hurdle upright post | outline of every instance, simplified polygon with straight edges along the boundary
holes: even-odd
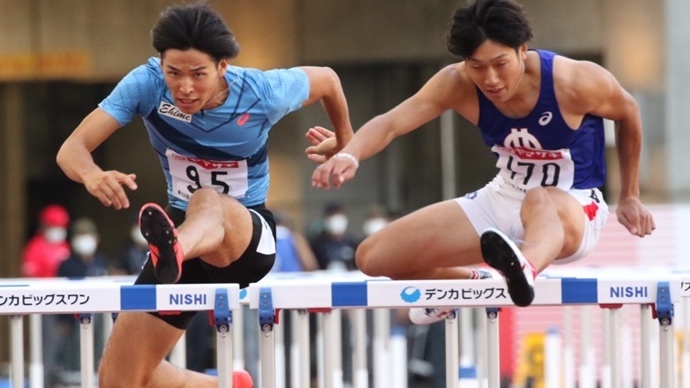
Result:
[[[458,310],[456,309],[445,318],[445,349],[446,371],[446,388],[457,388],[459,384],[459,378],[458,374],[459,364],[459,337],[458,314]]]
[[[500,388],[500,368],[499,353],[500,349],[499,334],[499,316],[500,308],[486,308],[487,322],[487,366],[488,388]]]
[[[219,387],[233,388],[233,358],[232,335],[232,313],[229,308],[228,295],[227,290],[223,288],[217,288],[215,294],[213,315],[216,332],[217,356],[218,381]]]
[[[94,339],[93,318],[93,314],[78,314],[77,319],[79,320],[80,334],[80,354],[81,376],[81,386],[89,388],[94,386]]]
[[[648,304],[644,304],[640,306],[640,328],[641,346],[640,356],[641,360],[640,379],[640,388],[652,388],[652,373],[651,366],[652,368],[651,353],[651,333],[652,329],[651,326],[653,319],[652,306]]]
[[[30,352],[29,356],[30,360],[29,369],[29,386],[33,388],[43,388],[44,384],[43,346],[42,319],[42,315],[38,314],[32,314],[29,316],[30,324],[30,338],[29,342]]]
[[[259,305],[258,309],[260,330],[260,345],[261,371],[261,388],[275,388],[275,342],[274,329],[276,312],[273,307],[272,295],[271,288],[265,287],[261,287],[259,294]]]
[[[12,386],[12,388],[24,388],[24,356],[23,333],[23,316],[19,315],[11,315],[10,318],[11,346],[11,364],[10,375]]]
[[[308,387],[310,384],[310,373],[309,312],[305,309],[296,309],[291,311],[291,324],[292,344],[290,345],[291,383],[291,387]]]
[[[675,332],[673,328],[673,319],[674,309],[670,294],[670,286],[668,281],[659,281],[657,288],[657,297],[656,308],[660,326],[660,366],[661,370],[660,377],[660,387],[675,387],[675,367],[676,363],[674,355],[674,342]]]

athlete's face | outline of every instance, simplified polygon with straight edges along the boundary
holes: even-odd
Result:
[[[203,109],[211,109],[222,104],[225,89],[227,85],[223,77],[227,68],[227,60],[221,60],[218,66],[210,55],[194,49],[185,50],[169,49],[161,57],[161,64],[166,84],[173,96],[177,107],[183,112],[189,114],[194,114]]]
[[[523,45],[517,50],[493,41],[487,40],[479,46],[471,56],[465,60],[467,74],[488,99],[495,102],[505,102],[513,96],[524,74],[527,47]]]

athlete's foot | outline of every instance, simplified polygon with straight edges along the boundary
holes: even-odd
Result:
[[[517,246],[502,233],[496,229],[490,228],[483,232],[480,239],[482,252],[484,260],[488,265],[496,269],[502,274],[506,281],[509,294],[514,304],[518,306],[525,307],[530,305],[534,298],[534,279],[536,275],[532,265],[528,261],[522,254]]]
[[[250,374],[245,370],[234,370],[233,373],[233,388],[253,388],[253,380]]]
[[[447,318],[453,314],[457,314],[457,308],[453,307],[437,307],[433,308],[410,308],[408,313],[410,321],[414,324],[419,325],[427,325],[435,323],[443,320]]]
[[[141,232],[148,242],[149,246],[150,254],[156,277],[161,283],[166,284],[176,283],[180,279],[182,262],[184,258],[184,254],[180,245],[177,239],[177,231],[173,223],[168,217],[163,209],[159,206],[149,202],[142,207],[139,216],[139,224]]]

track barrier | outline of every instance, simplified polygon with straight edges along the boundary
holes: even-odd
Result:
[[[390,322],[390,310],[423,307],[458,306],[460,313],[445,320],[446,387],[500,387],[499,321],[505,309],[514,308],[502,279],[467,280],[401,281],[367,277],[359,273],[311,273],[271,276],[240,291],[236,285],[218,284],[190,285],[131,285],[131,280],[86,279],[81,281],[16,279],[0,280],[0,314],[9,316],[11,335],[11,387],[25,387],[23,336],[24,317],[30,316],[30,332],[40,331],[34,318],[44,314],[79,314],[81,330],[81,387],[95,387],[93,344],[93,315],[132,311],[213,310],[217,349],[216,357],[219,386],[232,387],[232,369],[243,368],[241,313],[257,313],[259,326],[260,374],[254,380],[260,388],[284,388],[288,383],[285,371],[290,370],[290,387],[310,387],[310,360],[317,359],[318,387],[341,388],[343,384],[341,316],[346,313],[352,324],[352,388],[407,387],[405,365],[406,339]],[[577,324],[570,319],[566,320],[565,333],[555,329],[544,336],[544,383],[546,387],[594,387],[599,382],[602,387],[625,387],[631,347],[630,332],[625,329],[628,322],[620,317],[623,307],[637,306],[640,311],[639,387],[688,387],[690,348],[686,337],[689,313],[686,301],[690,296],[690,276],[666,270],[608,269],[568,271],[568,276],[550,271],[535,279],[535,306],[561,306],[569,317],[574,309],[580,309],[580,365],[575,365],[573,338],[569,334]],[[602,307],[604,339],[601,371],[597,375],[590,338],[592,306]],[[39,360],[33,356],[38,350],[32,339],[29,373],[32,387],[41,387]],[[292,342],[284,345],[280,317],[290,313]],[[674,308],[682,306],[684,327],[679,331],[674,330]],[[317,337],[310,338],[309,314],[317,314]],[[369,309],[373,318],[372,333],[368,335],[365,315]],[[465,312],[475,312],[480,323],[474,329]],[[290,366],[282,356],[283,346],[289,345]],[[316,355],[310,354],[310,343],[317,342]],[[372,359],[367,361],[367,344],[371,345]]]

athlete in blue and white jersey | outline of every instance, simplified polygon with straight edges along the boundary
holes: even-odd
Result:
[[[457,279],[486,277],[487,272],[463,267],[477,264],[480,257],[504,276],[512,302],[519,306],[529,306],[534,299],[533,278],[553,262],[566,262],[583,257],[596,243],[609,210],[599,189],[605,182],[603,118],[616,121],[621,188],[617,209],[618,220],[634,235],[641,237],[651,234],[655,227],[652,215],[640,202],[638,175],[642,127],[637,103],[608,71],[593,63],[574,60],[548,52],[526,49],[532,34],[524,9],[512,0],[476,0],[457,9],[452,17],[447,43],[448,50],[464,60],[441,69],[417,93],[388,112],[374,118],[362,126],[344,149],[314,171],[311,183],[317,187],[337,186],[354,177],[359,162],[384,149],[392,139],[410,132],[451,109],[478,126],[486,143],[497,158],[498,175],[483,188],[462,197],[427,206],[393,222],[363,242],[356,253],[357,266],[368,275],[405,279]],[[411,309],[411,319],[417,323],[430,323],[448,315],[450,308]]]
[[[149,134],[151,143],[161,162],[167,183],[170,205],[184,211],[193,192],[200,187],[211,187],[222,193],[234,197],[247,207],[265,204],[269,182],[268,163],[266,145],[271,127],[287,114],[299,109],[309,96],[309,79],[304,70],[299,68],[264,71],[232,66],[228,66],[224,75],[228,96],[221,105],[212,109],[203,109],[194,114],[185,113],[176,106],[172,92],[166,87],[160,59],[151,57],[148,63],[137,68],[128,74],[99,106],[103,110],[117,120],[120,125],[125,125],[137,116],[142,117]]]
[[[104,205],[122,210],[130,205],[125,189],[136,190],[136,175],[115,170],[105,171],[94,162],[91,152],[116,131],[137,117],[143,118],[152,145],[159,158],[166,177],[169,200],[165,208],[153,203],[145,204],[140,211],[140,230],[149,243],[149,258],[137,279],[136,284],[185,283],[236,283],[243,287],[264,277],[273,265],[275,257],[275,221],[265,204],[269,181],[266,143],[272,126],[289,113],[318,101],[324,108],[336,132],[336,137],[310,136],[310,152],[331,156],[343,147],[353,135],[347,104],[338,76],[327,67],[303,67],[265,71],[230,66],[228,62],[237,55],[240,47],[220,16],[206,4],[171,6],[163,12],[152,30],[153,46],[160,55],[129,73],[97,108],[85,118],[64,143],[57,156],[58,164],[70,178],[85,185],[86,189]],[[174,367],[164,359],[181,336],[196,312],[122,312],[116,321],[99,368],[99,385],[105,387],[183,386],[198,387],[218,387],[220,382],[215,377]],[[237,370],[233,376],[233,387],[251,387],[251,377]]]

